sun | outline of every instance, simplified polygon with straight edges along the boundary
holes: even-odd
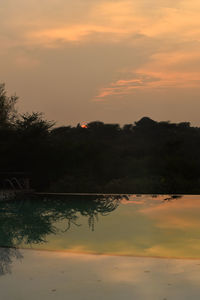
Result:
[[[82,126],[80,127],[84,128],[88,128],[87,124],[85,123],[84,123],[80,125]]]

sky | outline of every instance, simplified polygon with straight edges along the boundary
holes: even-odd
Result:
[[[19,97],[18,106],[19,112],[44,112],[47,119],[56,121],[58,125],[75,125],[80,122],[88,122],[98,120],[110,123],[132,123],[147,115],[157,121],[168,121],[177,122],[188,121],[195,126],[200,126],[199,112],[200,108],[200,4],[199,0],[115,0],[111,1],[95,0],[0,0],[0,82],[5,82],[8,95],[16,93]]]

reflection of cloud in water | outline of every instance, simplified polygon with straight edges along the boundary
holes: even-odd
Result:
[[[58,196],[54,198],[37,199],[24,199],[24,201],[16,201],[0,203],[0,209],[2,212],[0,219],[1,230],[0,241],[0,246],[8,246],[12,245],[25,248],[30,248],[47,250],[60,250],[72,252],[97,253],[102,253],[122,255],[148,256],[159,257],[190,257],[199,258],[200,248],[200,224],[199,220],[200,206],[200,200],[199,196],[185,196],[181,197],[173,196],[144,195],[114,196],[85,196],[84,197],[78,196],[74,197],[70,196],[66,199]]]
[[[130,200],[123,199],[122,201],[121,199],[121,204],[127,205],[128,204],[134,204],[139,205],[144,204],[144,201],[140,201]]]
[[[155,221],[157,226],[161,228],[176,228],[180,229],[193,228],[194,230],[200,228],[200,222],[199,218],[200,210],[200,196],[185,196],[182,198],[177,200],[171,201],[168,200],[167,202],[151,206],[147,206],[140,209],[140,213],[144,214]]]

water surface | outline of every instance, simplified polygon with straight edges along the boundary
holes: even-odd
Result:
[[[2,201],[0,204],[0,246],[5,247],[28,248],[44,250],[54,250],[83,253],[118,255],[178,258],[200,258],[200,196],[170,196],[166,195],[162,196],[136,195],[103,196],[98,195],[88,196],[63,196],[43,196],[19,198],[13,201]]]
[[[12,265],[8,274],[9,268],[0,271],[0,278],[1,300],[33,300],[37,299],[48,300],[61,300],[65,299],[76,300],[86,300],[90,299],[101,300],[128,300],[132,299],[141,300],[186,300],[190,299],[195,300],[199,300],[200,290],[199,280],[200,274],[200,260],[193,260],[146,258],[137,257],[78,254],[55,251],[51,251],[20,250],[23,259],[13,259]],[[5,250],[0,248],[0,256],[7,257]]]

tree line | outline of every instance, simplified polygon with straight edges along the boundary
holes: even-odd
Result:
[[[43,115],[39,113],[18,114],[14,107],[18,98],[14,96],[7,96],[4,84],[0,84],[0,148],[1,172],[23,171],[30,173],[32,187],[39,191],[66,192],[126,193],[200,194],[200,128],[191,126],[189,122],[173,123],[166,121],[158,122],[148,117],[144,117],[140,120],[131,124],[127,124],[122,127],[118,124],[108,124],[98,121],[91,122],[86,125],[56,127],[54,123],[44,119]]]

